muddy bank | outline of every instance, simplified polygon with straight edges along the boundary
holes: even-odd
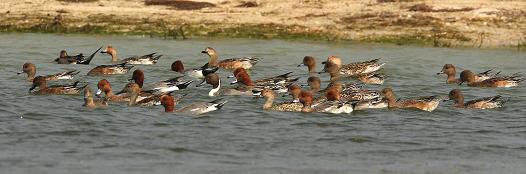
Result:
[[[474,2],[470,0],[460,0],[453,2],[446,2],[430,0],[370,0],[360,1],[338,0],[293,0],[289,1],[273,0],[246,1],[230,0],[187,1],[153,0],[23,0],[5,0],[0,3],[0,31],[5,32],[85,33],[92,34],[113,34],[144,35],[174,39],[213,37],[233,37],[267,39],[297,39],[339,41],[358,41],[403,44],[419,44],[443,47],[483,47],[488,48],[505,47],[526,48],[526,9],[520,8],[526,6],[526,2],[517,0],[481,0]]]

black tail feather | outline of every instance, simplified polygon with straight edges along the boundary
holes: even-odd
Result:
[[[90,55],[87,59],[79,61],[79,62],[76,63],[81,64],[87,65],[90,64],[91,60],[93,59],[96,54],[97,53],[104,47],[101,47],[98,49]]]

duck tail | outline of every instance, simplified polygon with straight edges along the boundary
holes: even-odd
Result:
[[[157,63],[157,61],[164,55],[156,55],[158,56],[154,56],[150,59],[155,63]]]
[[[194,80],[192,80],[179,84],[175,85],[180,89],[184,89],[188,87],[193,81]]]
[[[73,70],[66,72],[65,75],[69,75],[74,76],[80,73],[81,72],[76,70]]]
[[[253,65],[257,64],[260,60],[260,58],[254,57],[248,57],[249,62]]]
[[[224,105],[225,104],[229,101],[225,100],[224,100],[221,98],[210,102],[210,103],[214,104],[217,109],[220,110]]]
[[[86,59],[81,60],[77,63],[79,64],[83,64],[86,65],[90,64],[91,60],[93,59],[96,54],[97,53],[104,47],[101,47],[94,52]]]

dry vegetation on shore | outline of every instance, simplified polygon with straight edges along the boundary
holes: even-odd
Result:
[[[124,34],[139,34],[179,39],[197,37],[235,37],[269,39],[301,39],[339,41],[343,40],[405,44],[422,44],[443,47],[516,47],[520,49],[526,48],[526,7],[526,1],[518,0],[457,0],[453,1],[431,0],[291,0],[287,1],[277,0],[73,0],[3,0],[0,4],[0,31],[9,32],[95,33]]]

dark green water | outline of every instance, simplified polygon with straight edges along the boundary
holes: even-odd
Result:
[[[524,87],[504,89],[481,89],[445,84],[445,77],[435,75],[446,62],[478,72],[490,69],[499,70],[506,74],[525,70],[526,53],[509,50],[453,49],[382,45],[335,44],[270,40],[198,40],[178,41],[131,37],[33,34],[1,34],[0,39],[0,99],[0,166],[2,173],[210,173],[381,173],[389,174],[428,173],[524,173],[526,157],[526,91]],[[90,66],[74,65],[59,65],[51,63],[61,49],[66,48],[71,54],[81,52],[87,54],[99,47],[110,43],[117,49],[121,58],[127,55],[139,55],[155,52],[165,55],[157,65],[136,66],[145,71],[146,83],[172,78],[176,76],[169,68],[172,62],[178,59],[185,61],[186,67],[197,67],[207,61],[208,57],[200,53],[207,46],[214,47],[222,57],[253,55],[263,58],[250,73],[253,79],[292,71],[305,76],[307,70],[296,67],[305,55],[315,56],[319,62],[331,55],[340,55],[345,63],[380,57],[386,64],[381,71],[389,76],[384,85],[392,87],[400,98],[427,95],[446,95],[453,88],[461,88],[467,100],[499,94],[511,98],[505,108],[490,110],[463,110],[452,108],[450,103],[441,103],[433,113],[411,110],[389,110],[385,109],[362,111],[341,115],[314,113],[310,114],[266,111],[260,109],[263,101],[249,97],[224,97],[230,101],[222,110],[198,119],[188,115],[168,114],[161,112],[162,107],[140,108],[129,108],[124,104],[112,104],[106,109],[87,109],[82,107],[82,96],[33,96],[26,94],[30,84],[25,82],[23,76],[16,75],[24,62],[31,62],[37,65],[37,74],[48,74],[70,69],[79,69],[82,75],[75,78],[90,83],[91,89],[96,89],[96,82],[103,78],[83,76],[94,66],[109,63],[111,59],[106,55],[97,55]],[[213,100],[207,96],[209,88],[197,88],[193,86],[182,92],[190,95],[180,106],[190,102]],[[130,74],[106,77],[112,84],[114,91],[122,89]],[[228,72],[222,70],[221,75],[225,83],[231,80],[225,78]],[[376,90],[383,86],[367,86]],[[322,79],[327,80],[327,75],[321,75]]]

